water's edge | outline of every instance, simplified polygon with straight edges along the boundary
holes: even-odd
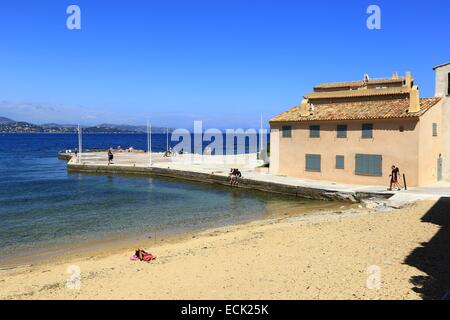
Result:
[[[149,235],[150,234],[129,235],[125,237],[102,239],[97,239],[91,242],[60,246],[60,247],[49,248],[22,256],[15,256],[0,260],[0,271],[5,270],[12,270],[27,267],[34,267],[42,265],[65,263],[79,259],[96,259],[129,251],[131,256],[136,248],[156,249],[162,245],[170,243],[177,243],[201,236],[205,234],[243,227],[253,224],[262,224],[282,222],[294,219],[308,221],[328,220],[331,218],[339,218],[368,213],[368,210],[357,205],[335,201],[327,201],[325,206],[314,205],[309,207],[301,206],[288,210],[284,210],[268,212],[264,217],[249,217],[238,220],[231,221],[217,221],[213,224],[197,228],[186,228],[181,226],[155,234]]]

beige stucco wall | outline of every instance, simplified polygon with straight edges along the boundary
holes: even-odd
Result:
[[[271,128],[270,135],[270,159],[269,172],[273,174],[278,174],[279,170],[279,162],[280,152],[279,148],[280,134],[281,132],[278,127],[273,127],[275,128]]]
[[[420,119],[419,124],[420,135],[419,136],[419,185],[424,185],[436,182],[437,180],[437,165],[440,153],[444,158],[442,145],[443,137],[442,106],[442,101],[426,112]],[[433,136],[433,123],[437,123],[437,136]]]
[[[450,72],[450,65],[445,65],[447,66],[440,67],[435,70],[436,74],[435,95],[443,98],[442,105],[442,116],[444,120],[442,124],[443,148],[443,156],[444,160],[443,165],[443,175],[445,179],[450,181],[450,96],[448,96],[448,75]]]
[[[292,126],[292,138],[282,138],[278,131],[282,125],[278,124],[272,124],[273,132],[279,133],[271,138],[271,167],[272,159],[276,159],[271,173],[309,179],[315,179],[345,183],[371,185],[388,185],[391,164],[399,166],[401,172],[406,174],[408,186],[416,186],[419,182],[419,162],[418,158],[419,146],[419,127],[417,119],[403,120],[367,121],[288,123],[283,124]],[[356,153],[365,154],[378,154],[383,156],[382,177],[360,176],[355,174],[355,157]],[[321,173],[307,172],[305,167],[305,154],[321,154]],[[362,139],[361,123],[373,123],[373,139]],[[346,124],[348,129],[347,138],[343,139],[337,138],[336,124]],[[315,124],[321,125],[320,138],[309,138],[309,126]],[[335,155],[345,155],[345,169],[335,169]],[[399,131],[400,126],[404,126],[404,132]],[[274,155],[276,149],[278,149],[279,155]],[[273,150],[273,145],[277,145]],[[424,176],[424,180],[429,179]]]
[[[435,79],[435,95],[439,97],[442,97],[447,95],[448,90],[448,75],[450,72],[450,64],[437,68],[435,71],[436,74]]]

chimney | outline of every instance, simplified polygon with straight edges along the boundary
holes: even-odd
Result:
[[[368,73],[364,74],[364,80],[363,80],[366,84],[370,79],[370,78],[368,74],[366,74]]]
[[[407,88],[411,88],[412,84],[412,79],[411,72],[407,71],[409,72],[406,72],[405,79],[405,84]]]
[[[394,72],[393,76],[392,74],[392,79],[399,79],[399,76],[397,72]]]
[[[409,106],[408,113],[415,113],[420,111],[420,103],[419,90],[417,85],[413,86],[409,94]]]
[[[300,107],[300,116],[302,117],[306,117],[310,115],[311,111],[311,105],[308,99],[303,99],[301,104]]]

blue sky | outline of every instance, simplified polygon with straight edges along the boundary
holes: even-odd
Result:
[[[106,122],[144,124],[148,118],[156,125],[176,127],[191,127],[194,120],[203,120],[206,127],[230,128],[258,126],[261,112],[265,121],[301,101],[302,95],[310,91],[316,83],[362,79],[364,72],[373,77],[391,76],[394,71],[401,73],[411,70],[420,87],[422,96],[432,96],[434,92],[434,73],[431,67],[450,60],[450,0],[409,1],[398,0],[294,1],[212,0],[205,1],[187,0],[182,1],[124,0],[95,1],[75,0],[16,0],[0,3],[0,115],[38,123],[51,122],[92,124]],[[81,30],[66,29],[66,9],[71,3],[81,7]],[[368,30],[366,9],[371,3],[381,7],[382,30]]]

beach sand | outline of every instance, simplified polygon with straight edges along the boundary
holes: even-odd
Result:
[[[422,201],[398,210],[386,212],[377,212],[366,209],[353,209],[340,213],[272,219],[204,231],[186,239],[154,246],[148,243],[146,249],[157,256],[156,260],[149,263],[129,260],[134,248],[106,255],[64,258],[64,260],[0,270],[0,299],[6,299],[417,299],[438,297],[447,284],[441,281],[435,286],[436,280],[448,278],[447,267],[438,265],[448,262],[448,254],[436,251],[441,247],[433,240],[443,227],[433,221],[422,221],[424,217],[435,204],[430,201]],[[67,281],[74,266],[81,271],[80,289],[67,289]],[[380,273],[379,289],[377,285],[377,269]],[[433,251],[427,250],[427,244],[433,244]],[[446,211],[448,203],[438,211]]]

